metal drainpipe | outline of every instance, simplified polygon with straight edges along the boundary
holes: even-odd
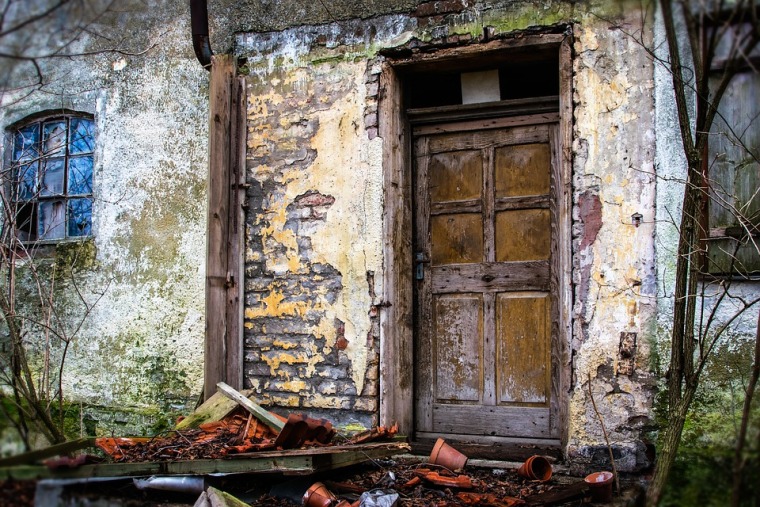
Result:
[[[206,70],[210,71],[211,67],[211,58],[213,54],[210,44],[209,35],[208,19],[207,0],[191,0],[190,4],[191,10],[191,22],[193,47],[197,58],[200,63]]]

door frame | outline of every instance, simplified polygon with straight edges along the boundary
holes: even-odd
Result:
[[[558,250],[555,265],[557,269],[559,314],[558,331],[560,355],[555,367],[561,368],[558,378],[560,434],[561,448],[565,449],[568,438],[568,390],[571,378],[570,344],[572,333],[571,311],[572,305],[571,227],[572,167],[572,36],[567,34],[540,34],[500,40],[457,48],[450,48],[386,59],[381,73],[378,111],[379,135],[383,140],[384,202],[383,221],[383,310],[380,315],[380,424],[388,426],[397,423],[401,434],[411,435],[414,430],[414,337],[413,254],[412,163],[411,126],[403,105],[404,73],[432,69],[462,70],[485,62],[493,63],[512,60],[517,55],[539,50],[556,50],[559,54],[559,131],[557,180]]]

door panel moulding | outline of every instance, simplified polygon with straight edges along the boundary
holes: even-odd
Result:
[[[510,116],[510,107],[520,115],[536,105],[531,123],[559,123],[549,134],[556,140],[551,162],[552,184],[556,186],[557,240],[553,246],[552,284],[556,284],[556,308],[551,313],[559,317],[553,324],[560,339],[551,352],[560,370],[554,377],[558,385],[552,387],[559,397],[557,402],[559,445],[563,448],[568,440],[567,423],[568,390],[571,378],[569,346],[571,337],[572,280],[571,275],[572,63],[572,35],[552,33],[498,40],[456,48],[447,48],[415,54],[411,50],[387,51],[380,80],[379,135],[383,140],[384,196],[383,234],[384,238],[383,309],[381,313],[380,378],[380,425],[398,423],[401,434],[412,435],[414,430],[414,373],[416,365],[414,355],[413,214],[412,134],[442,133],[450,129],[461,129],[461,121],[470,121],[482,127],[484,119],[493,118],[493,128],[519,125],[526,116]],[[489,112],[489,104],[410,109],[405,105],[404,82],[408,76],[425,72],[453,70],[458,72],[534,57],[539,53],[559,60],[559,96],[499,103],[501,110],[497,116]]]

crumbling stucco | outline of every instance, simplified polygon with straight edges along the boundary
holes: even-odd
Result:
[[[64,109],[92,113],[96,123],[95,165],[93,179],[93,237],[82,242],[72,241],[42,250],[49,262],[64,268],[72,264],[76,284],[60,275],[56,282],[55,305],[67,321],[64,325],[73,337],[63,372],[64,395],[69,402],[82,405],[89,430],[104,434],[137,434],[155,431],[157,422],[165,425],[169,414],[193,406],[202,383],[204,314],[204,285],[207,148],[207,73],[196,63],[189,40],[189,21],[185,2],[178,0],[155,1],[149,11],[139,2],[122,2],[98,18],[91,30],[112,37],[107,40],[83,33],[66,51],[101,52],[88,57],[41,61],[46,86],[28,96],[3,93],[0,122],[4,127],[31,114]],[[109,3],[91,2],[92,17]],[[77,290],[93,308],[88,311],[77,295]],[[63,27],[71,20],[50,18]],[[87,315],[80,331],[74,333],[83,315]],[[54,360],[63,348],[54,344]]]

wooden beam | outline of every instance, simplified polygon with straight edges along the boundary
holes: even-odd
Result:
[[[238,403],[262,422],[277,432],[281,431],[285,423],[265,409],[223,382],[218,382],[217,387],[221,393]]]
[[[0,468],[0,480],[20,480],[54,478],[121,477],[155,475],[189,475],[251,473],[283,473],[295,475],[311,474],[321,470],[331,470],[367,461],[409,452],[411,448],[408,444],[395,442],[345,446],[335,446],[298,450],[273,451],[231,455],[224,459],[203,459],[166,462],[110,463],[87,465],[72,469],[62,469],[52,470],[44,466],[20,466]]]
[[[380,351],[380,424],[390,427],[397,422],[400,433],[411,435],[413,431],[413,324],[412,253],[411,170],[408,158],[409,134],[404,118],[401,83],[393,67],[387,64],[381,75],[381,85],[379,109],[379,134],[383,141],[384,187],[383,246],[384,267],[383,274],[384,300],[380,317],[381,330]]]
[[[246,113],[245,78],[239,77],[232,79],[230,138],[230,157],[227,262],[226,326],[226,378],[221,379],[236,389],[242,389],[244,385],[243,364],[243,310],[244,264],[243,260],[244,242],[244,205],[245,199]]]
[[[240,123],[241,91],[237,84],[233,87],[235,68],[233,57],[229,55],[213,55],[210,82],[209,127],[209,156],[206,285],[206,327],[204,353],[204,396],[206,400],[216,392],[216,383],[229,379],[235,385],[242,385],[242,326],[236,326],[238,318],[231,314],[239,310],[240,298],[232,296],[233,302],[237,301],[237,308],[227,309],[231,294],[240,293],[242,283],[239,272],[241,260],[230,262],[230,254],[235,255],[241,251],[231,247],[231,243],[236,243],[241,240],[232,230],[238,210],[231,210],[230,204],[239,198],[231,195],[233,164],[239,164],[238,152],[242,149],[232,137],[240,135]],[[243,227],[239,219],[236,227]]]
[[[66,454],[89,447],[95,446],[95,437],[89,437],[69,441],[59,444],[54,445],[41,449],[0,459],[0,467],[6,467],[24,464],[31,464],[42,459]]]
[[[174,430],[181,430],[197,428],[203,423],[218,421],[226,417],[238,408],[239,404],[220,392],[216,392],[209,398],[191,414],[186,417],[175,426]],[[247,390],[240,393],[245,396],[253,392],[252,390]]]

